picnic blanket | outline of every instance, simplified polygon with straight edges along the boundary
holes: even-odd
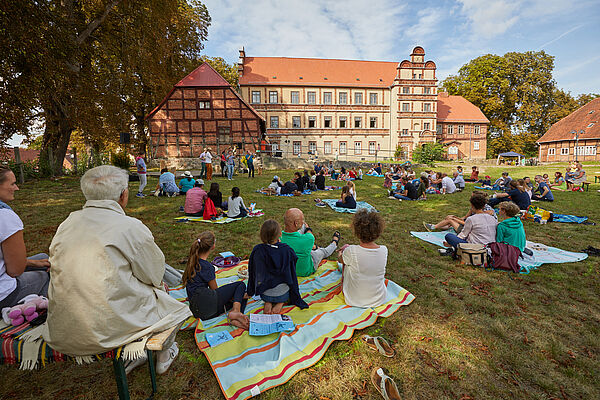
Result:
[[[533,257],[523,254],[523,258],[519,258],[520,274],[527,274],[536,269],[540,266],[547,263],[558,263],[577,262],[585,259],[589,256],[584,253],[575,253],[533,242],[527,241],[526,247],[533,251]],[[443,247],[444,237],[450,231],[430,232],[417,232],[411,231],[411,235],[432,244]]]
[[[575,223],[580,224],[588,220],[588,217],[582,217],[573,215],[559,214],[553,213],[553,217],[552,221],[554,222],[569,223]]]
[[[478,186],[474,186],[475,189],[484,190],[491,190],[498,191],[503,190],[498,187],[490,187]]]
[[[231,218],[224,216],[222,216],[213,220],[206,220],[200,216],[196,217],[190,216],[182,216],[180,217],[176,217],[175,220],[181,221],[200,222],[218,224],[224,224],[236,221],[243,219],[244,218]],[[258,209],[253,212],[249,213],[247,217],[257,217],[265,215],[262,209]]]
[[[286,306],[283,311],[291,318],[295,325],[294,331],[263,336],[249,336],[248,332],[229,326],[224,315],[207,321],[196,321],[195,336],[199,348],[204,353],[214,372],[224,395],[227,399],[236,400],[248,399],[268,389],[285,383],[298,372],[313,365],[321,359],[330,345],[336,340],[349,340],[355,330],[365,328],[375,323],[378,317],[389,317],[401,307],[410,304],[414,299],[413,295],[392,281],[386,280],[387,292],[386,304],[376,308],[361,308],[347,306],[344,301],[341,285],[341,274],[335,261],[327,261],[320,266],[315,274],[309,277],[299,278],[299,289],[304,300],[311,306],[303,311],[293,306]],[[244,261],[238,266],[228,269],[222,269],[217,272],[218,286],[238,280],[237,271],[248,263]],[[229,331],[234,339],[211,348],[205,338],[206,334],[225,331]],[[260,300],[249,299],[245,313],[260,313],[264,303]],[[185,288],[173,288],[170,294],[176,298],[181,299],[185,297]]]
[[[375,177],[384,177],[384,174],[376,174],[372,173],[372,174],[367,173],[367,174],[364,175]]]
[[[334,211],[344,213],[356,213],[360,209],[366,209],[369,211],[378,211],[373,206],[364,201],[357,201],[357,205],[356,209],[351,209],[340,207],[336,207],[336,203],[339,199],[323,199],[321,200],[334,210]]]

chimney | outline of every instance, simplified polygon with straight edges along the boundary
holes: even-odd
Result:
[[[243,75],[243,70],[245,55],[245,50],[243,46],[239,49],[238,72],[238,73],[241,78]]]
[[[448,92],[444,91],[439,91],[438,96],[444,98],[448,98],[449,96]]]

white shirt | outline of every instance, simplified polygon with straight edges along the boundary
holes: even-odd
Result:
[[[1,243],[3,242],[14,234],[24,229],[23,223],[15,212],[9,209],[0,209],[0,300],[4,299],[16,289],[17,285],[17,280],[6,273],[6,268],[3,256]]]
[[[207,164],[211,164],[212,162],[212,158],[213,158],[212,154],[208,151],[207,151],[203,153],[204,161]]]
[[[465,220],[465,224],[463,230],[458,235],[458,237],[465,240],[469,243],[484,244],[484,245],[496,241],[496,231],[497,221],[495,217],[485,213],[473,214]]]
[[[442,179],[442,191],[443,193],[445,188],[445,193],[450,194],[455,192],[456,190],[456,186],[454,182],[450,177],[447,176]]]
[[[343,273],[343,292],[346,304],[351,306],[362,307],[376,307],[385,303],[386,298],[385,273],[387,261],[388,250],[386,246],[381,245],[376,249],[369,249],[356,245],[351,245],[346,248],[342,254],[342,258],[345,265]]]
[[[353,197],[356,202],[356,193],[354,189],[355,188],[350,188],[349,191],[350,193]]]

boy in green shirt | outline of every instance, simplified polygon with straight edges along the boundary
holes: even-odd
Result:
[[[496,226],[496,242],[500,242],[515,246],[516,247],[523,251],[525,250],[526,240],[523,224],[519,216],[519,206],[512,202],[507,201],[499,203],[499,218],[506,218]]]

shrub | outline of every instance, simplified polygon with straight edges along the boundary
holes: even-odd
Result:
[[[426,164],[432,167],[436,166],[435,165],[435,161],[439,161],[443,160],[445,150],[442,144],[437,142],[435,143],[427,143],[413,150],[412,158],[414,162],[422,164]]]
[[[120,152],[116,153],[113,153],[111,157],[112,160],[112,164],[117,167],[127,170],[129,170],[130,164],[129,157],[127,153],[125,152]]]

